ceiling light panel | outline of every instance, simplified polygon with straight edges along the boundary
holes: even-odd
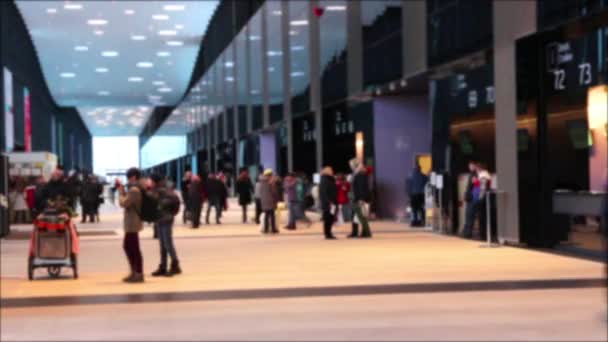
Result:
[[[87,24],[93,26],[100,26],[107,25],[108,21],[103,19],[91,19],[87,21]]]

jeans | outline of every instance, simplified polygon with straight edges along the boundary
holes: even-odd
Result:
[[[192,221],[192,224],[193,228],[198,228],[200,225],[200,218],[203,204],[201,203],[197,203],[195,204],[190,206],[189,209],[190,217]]]
[[[410,201],[412,212],[412,225],[416,226],[417,225],[422,226],[425,224],[424,201],[424,194],[411,194],[410,197]]]
[[[466,202],[465,217],[465,222],[464,227],[463,234],[465,238],[472,238],[473,226],[477,216],[481,202],[477,200]]]
[[[291,228],[295,228],[296,226],[296,220],[299,215],[299,208],[300,206],[298,202],[288,202],[288,221],[287,226]]]
[[[128,232],[130,233],[125,233],[123,243],[123,248],[127,256],[130,266],[132,273],[143,273],[143,259],[140,248],[139,239],[139,232]]]
[[[249,205],[245,204],[240,206],[242,207],[242,222],[245,223],[247,222],[247,206]]]
[[[213,207],[215,208],[216,218],[216,223],[220,222],[221,213],[222,209],[222,205],[220,201],[210,200],[208,204],[206,215],[206,223],[209,223],[209,221],[211,209]]]
[[[324,234],[326,238],[331,237],[333,236],[332,232],[332,228],[335,218],[334,216],[329,209],[327,210],[323,210],[323,215],[322,215],[324,226]]]
[[[260,223],[260,217],[262,213],[261,205],[261,201],[259,198],[255,198],[255,223],[258,224]]]
[[[273,232],[277,232],[276,223],[275,210],[267,210],[265,211],[264,212],[264,233]]]
[[[171,220],[166,222],[158,222],[157,224],[159,236],[160,246],[160,255],[161,259],[160,262],[161,268],[165,268],[167,265],[167,261],[169,254],[171,258],[172,264],[177,264],[178,260],[176,252],[172,235],[173,223]]]

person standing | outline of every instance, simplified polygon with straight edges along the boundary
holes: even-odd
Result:
[[[343,173],[336,176],[337,198],[337,208],[335,214],[337,218],[337,224],[341,226],[344,222],[344,211],[345,207],[348,203],[348,195],[350,191],[351,187],[350,183],[346,179]]]
[[[292,230],[296,230],[296,220],[298,216],[300,204],[298,200],[298,195],[297,188],[298,182],[296,176],[292,173],[288,173],[284,180],[283,184],[284,194],[284,199],[287,205],[288,211],[288,222],[284,229]]]
[[[407,192],[410,199],[410,204],[412,211],[412,215],[411,226],[416,227],[421,227],[425,225],[424,197],[425,189],[428,179],[428,177],[421,172],[420,166],[416,163],[409,178],[406,181]]]
[[[353,176],[352,195],[353,220],[352,221],[352,233],[347,237],[352,238],[360,237],[363,238],[371,238],[372,235],[368,219],[371,196],[371,193],[369,183],[369,178],[366,166],[357,159],[352,159],[350,165],[354,172]],[[359,237],[359,225],[361,225],[362,231]]]
[[[260,175],[257,180],[255,186],[254,192],[255,210],[255,223],[259,225],[260,223],[260,217],[262,213],[261,199],[260,196],[261,185],[261,181],[264,176]]]
[[[236,191],[239,200],[239,204],[242,208],[242,222],[247,224],[247,207],[252,201],[253,186],[248,173],[246,170],[242,170],[236,183]]]
[[[192,178],[192,174],[191,170],[186,170],[181,182],[181,192],[182,200],[184,205],[184,209],[182,214],[182,218],[183,224],[186,224],[187,220],[191,219],[192,214],[188,199],[189,199],[189,187],[191,183]]]
[[[478,217],[480,217],[480,229],[482,237],[485,236],[484,224],[485,218],[485,209],[484,211],[485,196],[490,184],[490,175],[478,162],[469,162],[469,177],[465,194],[466,209],[465,210],[465,222],[463,232],[463,237],[470,239],[473,235],[473,226]]]
[[[129,261],[131,272],[123,281],[130,283],[139,283],[144,282],[143,267],[143,257],[140,249],[139,234],[143,227],[141,216],[140,218],[142,206],[142,187],[140,183],[141,174],[139,169],[134,167],[127,170],[128,192],[122,184],[119,187],[119,202],[121,207],[124,208],[123,227],[125,232],[123,244],[123,247]]]
[[[89,175],[81,188],[80,200],[82,209],[82,218],[81,223],[86,223],[88,218],[90,223],[93,223],[95,220],[95,213],[98,199],[97,188],[96,184],[94,182],[94,175]]]
[[[224,204],[224,199],[226,196],[226,188],[224,184],[216,175],[210,174],[208,178],[207,185],[207,189],[208,203],[206,215],[206,224],[210,224],[210,215],[212,206],[215,210],[215,219],[217,225],[221,224],[220,220],[222,211]]]
[[[153,276],[172,276],[177,274],[181,274],[181,270],[175,247],[172,233],[174,221],[174,217],[179,213],[180,201],[175,191],[168,186],[166,180],[157,174],[151,175],[152,185],[152,194],[158,202],[159,217],[156,223],[160,245],[160,263],[158,269],[151,274]],[[168,270],[168,256],[171,256],[171,264]]]
[[[276,220],[275,211],[277,207],[277,202],[278,194],[276,184],[272,181],[273,177],[273,171],[270,169],[266,169],[259,181],[259,190],[261,209],[264,214],[264,221],[263,234],[271,233],[275,234],[279,232],[276,227]]]
[[[203,204],[204,200],[203,195],[203,186],[200,178],[197,174],[191,177],[188,187],[188,191],[186,196],[188,205],[187,206],[190,213],[190,217],[192,221],[192,228],[196,229],[200,227],[200,218]]]
[[[334,214],[337,202],[337,191],[336,182],[333,173],[333,169],[328,166],[321,171],[321,178],[319,186],[319,199],[321,207],[324,227],[324,233],[325,239],[331,240],[336,239],[332,232],[332,227],[335,220]]]

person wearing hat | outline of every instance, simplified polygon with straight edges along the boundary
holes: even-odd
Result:
[[[264,214],[264,218],[263,233],[271,233],[275,234],[279,232],[276,227],[276,220],[275,211],[277,207],[277,189],[276,184],[272,181],[273,171],[270,169],[265,169],[259,181],[259,192],[261,207]]]

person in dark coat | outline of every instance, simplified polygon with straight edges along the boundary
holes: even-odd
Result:
[[[368,216],[371,197],[369,178],[366,166],[356,159],[353,159],[350,164],[351,168],[354,172],[352,176],[352,206],[353,210],[352,229],[349,239],[358,237],[365,238],[370,238],[372,235],[367,216]],[[359,236],[359,224],[362,228],[361,236]]]
[[[239,204],[242,208],[242,222],[247,224],[247,207],[252,201],[252,196],[254,189],[248,173],[245,169],[240,174],[238,179],[236,183],[236,192],[238,196]]]
[[[62,170],[59,166],[53,173],[50,180],[43,189],[41,195],[41,203],[44,211],[49,201],[55,201],[60,198],[65,201],[70,202],[71,196],[64,178],[63,168]]]
[[[425,225],[424,198],[425,187],[428,181],[428,177],[421,172],[420,166],[416,163],[410,176],[406,181],[407,193],[410,199],[410,203],[412,210],[412,215],[411,226],[416,227],[416,226],[420,227]]]
[[[99,199],[98,189],[98,185],[95,181],[93,175],[89,175],[81,189],[80,200],[82,208],[82,218],[81,223],[85,223],[89,218],[89,222],[92,223],[95,221],[95,216],[97,208],[97,203]]]
[[[187,170],[184,175],[181,182],[181,191],[182,199],[184,206],[184,208],[182,216],[182,220],[184,224],[187,222],[188,218],[192,216],[188,199],[189,197],[189,187],[191,183],[192,176],[192,172],[189,170]]]
[[[210,173],[207,183],[207,188],[208,204],[206,216],[206,224],[210,224],[210,217],[211,207],[215,208],[216,216],[216,224],[221,224],[220,220],[221,216],[222,209],[224,205],[224,199],[227,198],[227,191],[224,183],[220,180],[214,175]]]
[[[194,229],[199,228],[200,224],[200,217],[202,209],[203,203],[203,192],[201,178],[197,175],[193,175],[188,188],[188,192],[187,194],[189,210],[191,211],[192,226]]]
[[[321,173],[321,178],[319,186],[319,199],[321,207],[324,226],[324,235],[326,239],[331,240],[336,239],[332,232],[332,228],[335,220],[334,213],[334,208],[336,208],[337,202],[337,191],[336,182],[333,173],[333,169],[330,167],[325,167]]]
[[[151,176],[152,184],[152,189],[150,193],[158,202],[159,215],[156,224],[158,228],[159,241],[160,245],[160,263],[158,269],[152,273],[152,276],[171,276],[182,273],[174,244],[172,231],[173,231],[174,216],[179,212],[180,202],[178,197],[175,192],[160,175],[156,174]],[[168,256],[171,256],[171,264],[168,270]]]

